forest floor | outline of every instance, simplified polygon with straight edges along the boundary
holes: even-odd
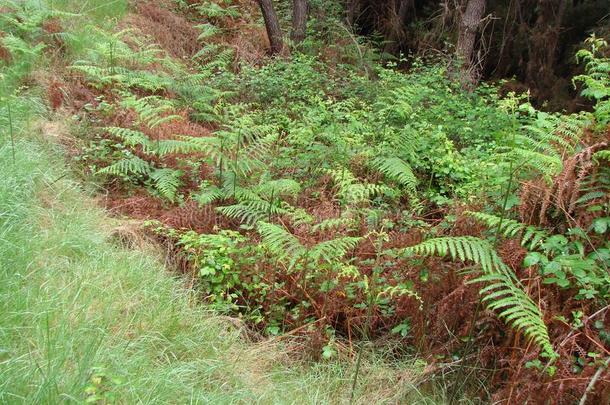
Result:
[[[79,108],[74,105],[56,109],[67,92],[58,85],[75,84],[67,68],[74,60],[53,55],[48,59],[33,59],[26,92],[9,100],[12,116],[0,148],[0,332],[0,402],[30,404],[83,403],[234,403],[291,404],[348,403],[351,392],[353,362],[343,359],[317,363],[294,360],[301,344],[288,334],[269,339],[254,339],[241,319],[222,316],[200,303],[197,296],[185,287],[189,280],[177,277],[172,264],[167,261],[164,249],[141,229],[141,222],[110,215],[104,208],[117,202],[100,196],[98,188],[73,170],[72,157],[79,140],[74,136],[84,131],[70,114]],[[414,403],[429,401],[415,386],[425,364],[410,359],[395,364],[375,356],[366,356],[361,371],[368,376],[358,389],[356,403],[394,403],[408,392]],[[70,92],[71,102],[90,101],[95,95],[84,86]],[[86,15],[72,24],[70,29],[106,29],[106,24],[95,25]],[[150,24],[149,15],[129,14],[120,25],[142,20]],[[162,214],[146,211],[147,218]],[[182,20],[168,12],[166,18]]]
[[[0,0],[1,114],[0,177],[0,403],[95,403],[541,403],[556,393],[560,404],[604,402],[610,396],[609,347],[610,179],[607,165],[610,131],[606,84],[595,71],[585,78],[601,101],[590,113],[550,114],[531,107],[527,94],[501,94],[497,87],[484,83],[469,93],[449,78],[451,67],[446,60],[412,60],[410,72],[400,72],[392,62],[381,64],[372,43],[356,37],[324,9],[311,19],[309,36],[302,47],[270,59],[265,31],[255,1],[25,1]],[[276,2],[284,25],[288,2]],[[593,52],[588,66],[607,66]]]

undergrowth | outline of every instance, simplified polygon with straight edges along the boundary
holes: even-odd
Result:
[[[197,299],[215,311],[242,319],[256,333],[269,337],[295,333],[307,341],[300,357],[324,361],[364,353],[362,342],[392,340],[394,356],[425,355],[441,374],[457,375],[473,364],[467,381],[449,383],[450,398],[494,386],[482,399],[534,400],[560,387],[567,403],[592,390],[585,382],[604,365],[608,354],[607,306],[610,292],[608,234],[610,227],[608,152],[608,61],[605,40],[591,36],[576,57],[584,63],[584,73],[573,80],[595,104],[593,111],[567,115],[536,110],[525,94],[503,93],[495,85],[483,84],[469,93],[449,77],[450,63],[442,58],[409,60],[409,72],[400,71],[394,63],[381,64],[371,47],[342,28],[337,9],[312,23],[318,31],[288,57],[247,59],[237,44],[235,25],[250,28],[253,23],[232,1],[175,2],[197,35],[197,51],[178,59],[154,41],[164,26],[146,31],[146,26],[115,30],[92,25],[97,41],[90,43],[69,30],[54,32],[57,42],[45,40],[44,21],[66,21],[72,15],[43,8],[25,17],[20,6],[13,6],[27,23],[3,18],[4,44],[10,56],[3,71],[10,83],[29,74],[36,59],[64,58],[68,66],[60,106],[82,123],[74,159],[79,169],[108,191],[108,208],[146,221],[146,228],[167,246],[175,266],[189,277]],[[25,90],[14,87],[5,92],[6,105]],[[148,4],[158,13],[178,12]],[[352,44],[339,49],[330,43]]]

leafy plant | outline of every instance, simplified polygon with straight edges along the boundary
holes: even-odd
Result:
[[[479,291],[490,310],[498,310],[500,318],[517,330],[521,330],[525,335],[539,345],[544,356],[553,359],[557,357],[549,338],[547,329],[541,311],[524,290],[520,282],[512,271],[501,259],[489,243],[476,237],[447,237],[430,239],[420,244],[402,250],[401,254],[408,257],[413,255],[446,257],[450,256],[452,260],[470,261],[480,266],[483,274],[470,282],[481,282],[488,284]]]

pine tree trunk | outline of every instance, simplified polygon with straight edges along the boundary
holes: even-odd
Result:
[[[460,79],[465,87],[473,86],[477,81],[478,72],[475,71],[474,60],[473,56],[475,47],[477,33],[486,7],[486,0],[468,0],[465,13],[462,18],[457,46],[456,50],[458,58],[461,64]]]
[[[526,83],[530,86],[538,89],[536,96],[541,99],[545,100],[552,97],[553,87],[557,79],[555,71],[561,27],[568,4],[567,0],[539,0],[537,10],[538,15],[534,25],[531,29],[530,44],[528,51],[529,59],[526,68]]]
[[[390,54],[393,54],[397,52],[401,46],[404,39],[405,27],[414,7],[414,0],[399,0],[398,10],[396,10],[395,6],[390,9],[389,13],[395,13],[395,15],[390,16],[389,21],[395,21],[395,25],[390,32],[388,36],[388,41],[383,51]]]
[[[358,18],[358,15],[360,11],[360,0],[347,0],[347,20],[349,27],[353,27],[356,22]]]
[[[277,15],[273,6],[272,0],[258,0],[265,23],[268,36],[269,37],[271,54],[276,54],[281,53],[284,47],[283,36]]]
[[[291,38],[294,44],[298,45],[305,39],[306,35],[307,18],[308,10],[308,4],[307,0],[293,0],[293,12],[292,27]]]

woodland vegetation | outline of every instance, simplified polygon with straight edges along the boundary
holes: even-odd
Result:
[[[144,1],[0,0],[0,216],[0,402],[14,403],[90,402],[95,403],[173,402],[252,403],[512,403],[602,404],[610,400],[610,6],[607,0],[380,0],[174,0]]]

